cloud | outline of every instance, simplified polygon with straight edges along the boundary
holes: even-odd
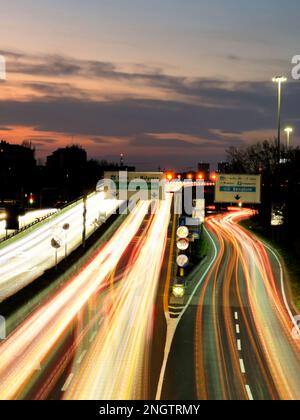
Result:
[[[112,148],[118,155],[121,147],[140,150],[140,155],[147,154],[147,149],[156,150],[164,158],[169,159],[177,154],[179,162],[181,155],[190,155],[190,159],[196,159],[197,153],[214,158],[222,154],[232,144],[241,144],[245,139],[245,133],[265,132],[276,128],[276,89],[271,82],[230,82],[214,78],[209,79],[178,77],[166,74],[159,68],[152,69],[143,65],[135,64],[133,73],[113,63],[88,60],[79,60],[62,56],[46,55],[32,55],[2,51],[8,58],[8,70],[14,72],[19,76],[15,86],[28,88],[40,96],[27,96],[26,100],[0,100],[0,126],[7,127],[31,127],[37,132],[37,141],[42,144],[54,145],[55,139],[48,137],[43,139],[42,132],[51,136],[60,135],[76,135],[88,141],[87,147]],[[164,94],[150,99],[141,91],[141,97],[137,98],[127,93],[121,97],[108,97],[104,100],[95,100],[95,95],[78,82],[78,76],[84,81],[96,81],[96,87],[98,79],[125,81],[134,86],[138,83],[143,87],[153,87]],[[295,82],[285,86],[283,101],[283,120],[297,121],[300,129],[299,114],[300,83]],[[22,76],[31,75],[34,81],[22,80]],[[238,61],[239,57],[227,57]]]

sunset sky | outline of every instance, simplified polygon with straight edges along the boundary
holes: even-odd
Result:
[[[225,150],[232,145],[239,145],[276,136],[276,86],[271,83],[272,76],[283,73],[291,79],[292,57],[300,53],[299,30],[300,0],[280,1],[276,0],[134,0],[10,0],[1,11],[1,29],[0,52],[7,60],[7,81],[0,81],[0,138],[17,143],[31,138],[37,150],[37,156],[43,158],[55,149],[73,143],[79,143],[87,149],[90,157],[117,161],[120,153],[125,153],[126,161],[145,169],[155,169],[159,166],[170,169],[194,167],[198,161],[216,162],[225,158]],[[290,124],[300,133],[300,81],[290,81],[284,88],[283,109],[283,125]],[[300,144],[300,135],[293,138],[294,144]]]

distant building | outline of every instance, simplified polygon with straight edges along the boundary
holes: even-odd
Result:
[[[56,149],[51,155],[47,157],[46,166],[46,183],[45,187],[47,188],[46,202],[48,202],[52,196],[56,196],[58,202],[64,202],[73,200],[82,195],[85,191],[88,173],[88,168],[87,153],[81,146],[75,145],[71,145],[64,148]]]
[[[1,188],[0,199],[3,200],[8,198],[12,198],[22,200],[22,194],[27,189],[31,189],[33,186],[35,176],[34,176],[36,168],[35,151],[30,142],[25,142],[21,145],[11,144],[2,140],[0,143],[0,182]]]
[[[225,174],[230,172],[230,166],[229,162],[219,162],[218,165],[218,173]]]
[[[204,175],[204,179],[207,180],[211,179],[210,178],[210,164],[208,163],[204,163],[200,162],[202,163],[198,163],[198,172],[202,173]]]
[[[25,142],[21,145],[11,144],[7,142],[2,140],[0,143],[0,164],[1,172],[8,170],[14,173],[23,169],[36,168],[35,151],[30,142]]]
[[[78,170],[86,165],[87,161],[87,152],[79,146],[73,145],[65,148],[61,148],[55,151],[51,155],[47,157],[47,167],[52,170],[65,171],[74,170]]]

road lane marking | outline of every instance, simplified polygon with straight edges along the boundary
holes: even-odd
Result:
[[[237,340],[237,345],[238,351],[242,351],[241,340]]]
[[[238,360],[240,361],[240,365],[241,371],[244,375],[246,372],[244,364],[244,360],[242,359]]]
[[[235,320],[238,320],[239,319],[238,312],[235,312]]]
[[[240,328],[239,324],[236,324],[236,333],[239,334],[240,334]]]
[[[74,376],[74,375],[72,372],[68,377],[64,385],[61,390],[62,392],[66,392],[69,387]]]
[[[244,386],[246,387],[246,390],[249,400],[253,401],[254,399],[249,385]]]
[[[185,308],[185,306],[169,306],[169,309],[181,310]]]
[[[87,352],[87,350],[84,350],[79,357],[76,362],[76,364],[79,364],[77,365],[81,364],[82,361]]]

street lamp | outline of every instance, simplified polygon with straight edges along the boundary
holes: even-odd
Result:
[[[281,141],[281,104],[282,84],[286,82],[287,82],[287,78],[283,76],[277,76],[272,79],[272,81],[278,85],[278,129],[277,148],[277,152],[278,154],[277,159],[279,165],[280,163]]]
[[[286,132],[287,136],[287,146],[289,149],[290,145],[290,141],[291,135],[293,132],[293,128],[291,127],[286,127],[284,131]]]

